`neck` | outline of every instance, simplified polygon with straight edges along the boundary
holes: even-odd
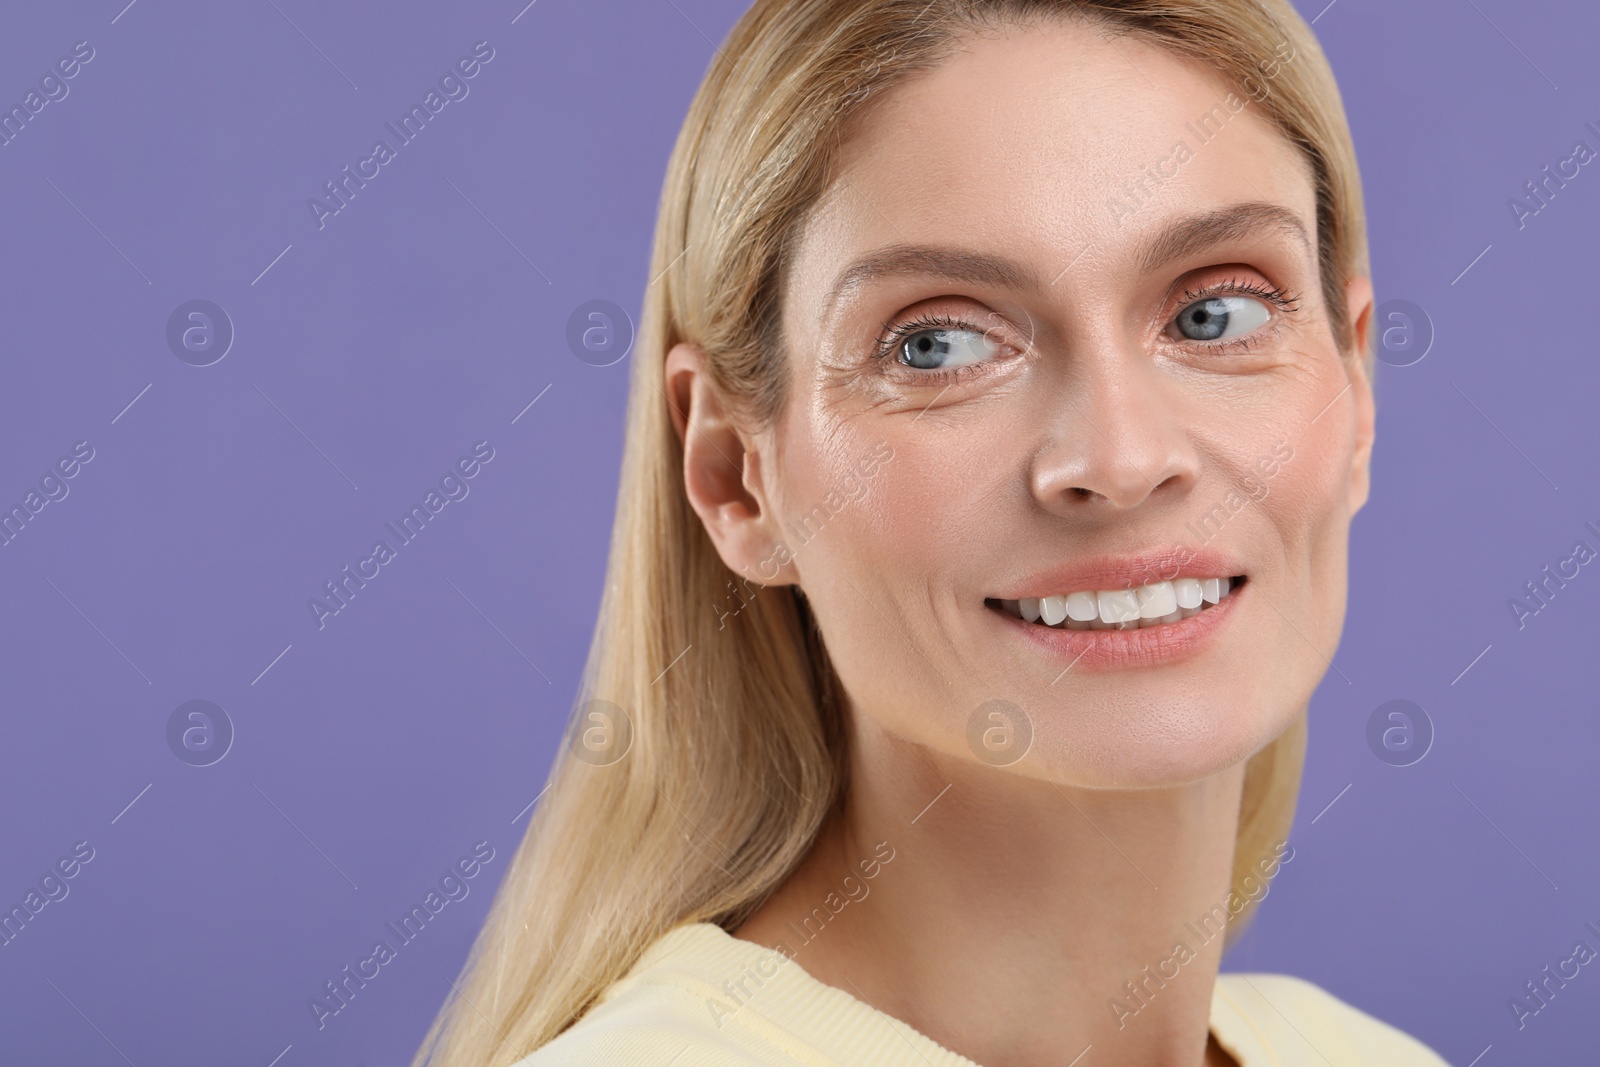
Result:
[[[1244,765],[1182,787],[1128,791],[1079,789],[937,755],[857,723],[852,740],[852,788],[844,809],[825,826],[804,862],[735,934],[772,947],[786,944],[809,975],[848,992],[985,1067],[1060,1067],[1091,1046],[1096,1061],[1188,1067],[1229,1062],[1208,1039],[1210,1003],[1221,957]]]

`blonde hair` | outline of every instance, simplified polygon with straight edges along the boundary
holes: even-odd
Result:
[[[682,924],[706,920],[733,931],[799,863],[847,786],[843,721],[836,679],[805,601],[790,587],[737,586],[684,495],[682,451],[663,390],[665,354],[681,340],[703,347],[713,383],[754,427],[782,411],[785,377],[777,306],[790,239],[836,174],[838,147],[851,120],[894,84],[937,65],[968,32],[1050,16],[1075,16],[1201,62],[1234,88],[1248,85],[1278,56],[1269,92],[1252,103],[1303,154],[1314,177],[1323,290],[1337,344],[1347,354],[1357,348],[1344,303],[1343,279],[1369,273],[1361,195],[1353,145],[1333,75],[1309,27],[1285,0],[756,0],[716,53],[679,134],[666,173],[632,372],[624,456],[605,589],[568,737],[461,975],[413,1063],[447,1067],[501,1065],[531,1053],[576,1021],[658,936]],[[1234,860],[1234,890],[1289,832],[1299,785],[1307,725],[1304,716],[1248,761]],[[613,729],[611,755],[598,759],[575,742],[580,728]],[[610,701],[626,718],[593,718],[591,699]],[[734,593],[750,601],[735,618],[725,618]]]

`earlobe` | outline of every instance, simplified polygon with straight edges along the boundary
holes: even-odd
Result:
[[[697,345],[685,342],[675,345],[666,357],[664,390],[675,430],[682,445],[684,490],[688,501],[700,519],[724,563],[737,574],[758,575],[762,584],[787,584],[793,580],[790,566],[782,566],[777,575],[768,577],[775,546],[758,444],[742,431],[729,404],[710,378],[705,351]]]

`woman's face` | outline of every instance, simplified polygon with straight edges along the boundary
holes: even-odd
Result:
[[[1251,102],[1184,60],[1130,38],[1111,41],[1079,23],[1056,23],[974,40],[936,71],[892,91],[847,142],[842,174],[801,232],[782,299],[791,391],[782,419],[758,439],[767,538],[761,558],[732,561],[753,579],[798,581],[813,609],[856,716],[935,753],[1082,786],[1160,786],[1192,781],[1244,759],[1277,736],[1306,705],[1337,647],[1345,608],[1348,522],[1366,498],[1373,401],[1358,358],[1339,352],[1318,277],[1314,191],[1308,165]],[[1358,278],[1345,291],[1350,315],[1364,330],[1371,288]],[[1272,91],[1270,67],[1251,92]]]

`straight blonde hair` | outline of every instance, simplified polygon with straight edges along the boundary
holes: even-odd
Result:
[[[734,931],[797,865],[847,788],[845,733],[837,680],[805,601],[790,587],[737,586],[685,497],[682,452],[663,391],[665,354],[680,340],[703,346],[713,383],[755,427],[782,411],[786,379],[777,303],[790,241],[837,172],[838,148],[852,121],[894,85],[938,65],[970,33],[1056,16],[1077,17],[1203,63],[1231,88],[1247,93],[1277,59],[1267,93],[1251,104],[1302,153],[1314,178],[1322,290],[1340,351],[1372,368],[1375,349],[1353,335],[1342,290],[1345,277],[1369,275],[1362,200],[1354,149],[1334,76],[1310,28],[1284,0],[756,0],[716,53],[680,130],[665,177],[632,371],[624,454],[604,594],[565,744],[461,974],[414,1060],[414,1067],[497,1067],[528,1055],[573,1024],[657,937],[682,924],[707,921]],[[1292,823],[1307,736],[1305,715],[1247,762],[1232,882],[1240,895]],[[729,619],[733,595],[750,602]],[[1235,938],[1249,911],[1226,927]]]

